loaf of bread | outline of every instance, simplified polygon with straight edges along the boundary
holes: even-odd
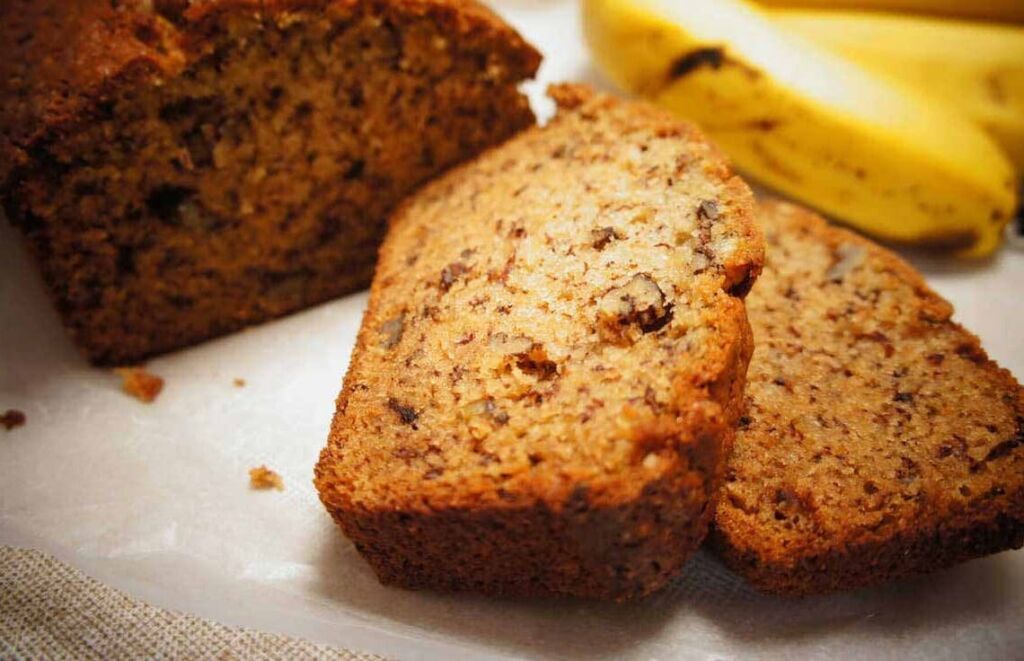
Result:
[[[623,600],[647,594],[673,577],[704,536],[739,408],[751,342],[742,299],[759,272],[763,247],[752,218],[752,194],[696,130],[649,106],[616,100],[573,85],[550,91],[561,109],[549,125],[526,132],[427,186],[401,207],[392,220],[329,439],[316,470],[316,485],[327,509],[384,582],[408,587],[523,595],[554,593]]]
[[[534,123],[528,104],[516,87],[538,67],[539,55],[510,28],[473,0],[5,0],[0,6],[0,194],[8,217],[26,236],[64,321],[85,353],[96,363],[124,363],[272,318],[367,285],[386,218],[399,200],[431,177]]]
[[[951,320],[952,307],[928,288],[919,274],[893,254],[845,230],[833,228],[812,213],[787,204],[769,203],[760,210],[768,251],[764,273],[746,303],[757,345],[748,376],[747,402],[718,506],[711,542],[728,564],[764,591],[789,594],[818,593],[864,586],[933,570],[1024,544],[1024,392],[1011,375],[988,359],[976,338]]]

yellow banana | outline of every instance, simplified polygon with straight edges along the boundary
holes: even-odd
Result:
[[[1024,22],[1024,3],[1020,0],[758,0],[761,4],[772,7],[811,8],[826,10],[839,10],[843,9],[856,10],[885,11],[926,14],[958,18],[982,19],[1007,22]]]
[[[777,24],[874,71],[895,77],[918,90],[936,97],[981,125],[999,142],[1020,171],[1024,171],[1024,27],[856,12],[777,10],[770,14]]]
[[[700,124],[744,171],[765,183],[882,239],[956,246],[966,255],[985,255],[996,248],[1016,205],[1014,173],[1006,157],[984,131],[954,112],[907,87],[871,73],[821,47],[777,27],[768,16],[743,0],[582,0],[584,33],[599,68],[619,85]]]

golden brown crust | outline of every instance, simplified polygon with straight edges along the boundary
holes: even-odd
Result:
[[[738,283],[755,278],[761,263],[760,237],[751,220],[752,196],[696,130],[647,105],[628,103],[574,85],[552,89],[561,111],[547,127],[530,130],[430,184],[400,207],[391,224],[328,442],[316,470],[316,484],[326,507],[385,582],[407,586],[517,594],[563,593],[595,598],[628,599],[652,592],[674,576],[703,537],[736,417],[752,343]]]
[[[917,272],[897,256],[848,231],[831,227],[817,215],[792,205],[770,201],[759,212],[769,245],[764,274],[746,302],[758,347],[748,373],[747,407],[720,497],[711,542],[727,563],[763,591],[784,594],[818,593],[863,586],[930,571],[1024,544],[1024,392],[1010,373],[987,358],[976,337],[951,320],[952,307],[932,291]]]
[[[18,2],[0,5],[0,43],[13,46],[0,63],[0,198],[11,222],[24,232],[65,323],[77,343],[94,362],[124,364],[297,310],[367,285],[386,219],[399,200],[430,178],[535,122],[527,100],[516,88],[537,69],[540,55],[509,27],[472,0],[268,0]]]
[[[0,183],[5,181],[12,165],[25,162],[34,143],[52,131],[69,130],[72,126],[88,120],[92,109],[124,86],[176,75],[209,50],[209,32],[218,13],[247,12],[269,21],[294,11],[343,12],[362,5],[365,10],[427,16],[440,22],[452,36],[474,34],[494,44],[510,62],[516,62],[522,77],[530,77],[540,64],[540,54],[516,32],[477,0],[126,0],[117,3],[92,0],[13,0],[0,4],[0,41],[6,45],[0,64],[0,146]]]

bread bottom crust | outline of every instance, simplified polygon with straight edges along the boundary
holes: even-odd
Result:
[[[894,580],[924,575],[968,561],[1001,552],[1024,548],[1024,490],[1020,490],[1015,500],[1018,506],[1013,514],[993,513],[981,520],[919,531],[912,535],[901,535],[888,540],[853,545],[824,554],[799,558],[792,564],[775,563],[762,559],[754,552],[744,552],[731,545],[713,527],[709,534],[708,543],[729,568],[740,574],[757,590],[770,594],[799,597],[880,585]]]
[[[646,485],[637,501],[614,506],[590,506],[585,488],[578,488],[559,511],[542,502],[524,507],[383,512],[335,510],[331,514],[376,573],[381,583],[412,589],[474,592],[505,596],[528,597],[562,595],[627,602],[647,595],[671,581],[704,538],[714,510],[704,490],[703,470],[714,470],[706,465],[673,479],[665,479]],[[702,463],[716,464],[718,442],[709,439],[701,444]]]

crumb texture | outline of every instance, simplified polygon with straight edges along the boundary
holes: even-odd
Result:
[[[989,360],[975,337],[950,320],[952,307],[927,288],[920,275],[891,253],[847,231],[830,227],[816,215],[789,204],[767,203],[759,213],[768,240],[765,272],[746,301],[757,347],[749,370],[746,407],[719,501],[712,541],[731,565],[765,591],[796,594],[852,588],[921,573],[1024,544],[1024,394],[1012,376]]]
[[[516,86],[535,72],[540,56],[509,27],[471,0],[216,0],[197,2],[11,0],[0,5],[0,42],[11,47],[0,64],[0,194],[9,219],[24,232],[65,322],[77,342],[94,362],[122,364],[287,313],[367,285],[387,215],[403,197],[433,176],[533,123],[533,115]]]
[[[552,89],[561,111],[547,127],[527,132],[426,187],[399,210],[392,222],[329,441],[317,469],[317,485],[328,508],[384,581],[408,586],[523,594],[553,592],[621,599],[646,594],[671,578],[704,536],[710,495],[720,482],[722,459],[739,407],[751,340],[740,295],[760,271],[761,239],[752,222],[751,193],[696,131],[645,105],[622,102],[572,85]]]

